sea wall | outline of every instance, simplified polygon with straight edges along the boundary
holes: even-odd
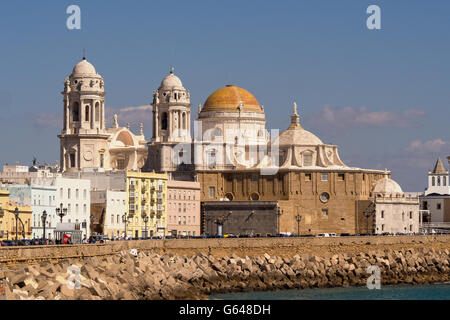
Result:
[[[338,253],[355,253],[384,249],[397,249],[429,247],[440,249],[450,248],[450,235],[431,236],[349,237],[327,238],[244,238],[222,239],[181,239],[159,240],[123,241],[110,242],[103,244],[41,246],[13,247],[0,247],[0,264],[13,264],[30,263],[49,260],[54,261],[61,259],[92,257],[102,257],[114,255],[124,250],[135,249],[142,251],[162,254],[171,253],[182,255],[193,255],[201,253],[218,257],[234,254],[243,255],[262,255],[266,253],[283,257],[290,257],[300,253],[308,253],[326,257]]]
[[[266,290],[366,285],[369,275],[366,268],[372,265],[379,267],[382,285],[403,283],[420,284],[450,281],[450,246],[449,237],[443,236],[404,240],[383,240],[378,244],[368,244],[360,239],[334,239],[334,243],[320,239],[308,239],[311,243],[302,242],[303,247],[291,239],[271,239],[276,242],[258,242],[272,245],[272,252],[259,253],[265,246],[254,246],[257,242],[251,241],[244,246],[233,247],[236,253],[225,254],[221,251],[210,253],[197,251],[213,250],[209,246],[199,250],[198,245],[190,249],[190,254],[170,252],[156,252],[162,248],[128,250],[131,248],[103,255],[49,260],[45,259],[34,263],[9,265],[5,264],[0,266],[0,275],[6,299],[206,299],[210,294],[254,290]],[[237,242],[217,241],[223,246],[222,250],[230,250],[229,246],[235,246]],[[79,289],[70,289],[70,283],[79,284]],[[339,245],[340,240],[347,244]],[[277,242],[280,247],[273,247]],[[400,244],[404,248],[396,248]],[[275,254],[276,250],[282,254]]]

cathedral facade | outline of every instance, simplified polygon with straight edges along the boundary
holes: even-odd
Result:
[[[266,201],[277,201],[279,225],[278,232],[296,233],[300,219],[301,233],[314,234],[325,232],[348,233],[362,233],[368,231],[362,215],[371,205],[372,190],[377,180],[390,176],[390,172],[349,167],[340,159],[337,146],[323,143],[318,137],[301,126],[296,103],[287,128],[276,136],[267,130],[264,108],[250,92],[237,86],[229,85],[219,89],[210,95],[202,106],[198,107],[198,117],[194,125],[193,140],[190,136],[189,120],[191,114],[189,97],[179,78],[171,72],[168,82],[166,77],[154,95],[153,106],[153,137],[149,145],[149,156],[145,170],[166,171],[174,179],[197,179],[201,185],[201,199],[203,203],[223,201],[224,211],[228,210],[227,201],[255,204]],[[204,211],[203,216],[207,217],[208,213]]]
[[[105,99],[104,80],[96,71],[93,65],[83,58],[74,68],[70,76],[65,79],[63,95],[63,129],[59,136],[60,142],[60,166],[62,172],[74,172],[88,169],[113,170],[137,170],[143,167],[146,161],[148,153],[145,137],[142,130],[142,123],[139,135],[130,132],[129,128],[119,127],[117,116],[115,114],[113,127],[107,129],[105,122]]]

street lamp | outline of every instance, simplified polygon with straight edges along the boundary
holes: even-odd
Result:
[[[125,230],[124,239],[126,239],[127,235],[127,224],[128,220],[127,213],[125,213],[122,217],[122,222],[124,222],[125,226]]]
[[[147,215],[145,214],[143,214],[142,217],[145,224],[145,239],[147,239],[147,224],[149,219]]]
[[[46,232],[45,234],[46,230],[46,225],[47,213],[44,209],[41,219],[42,219],[43,227],[43,239],[45,245],[45,238]]]
[[[14,211],[14,213],[16,220],[16,245],[18,245],[18,227],[19,211],[17,207],[16,207]]]
[[[56,214],[60,217],[60,221],[62,224],[63,218],[66,214],[67,216],[67,208],[63,208],[63,204],[61,203],[59,208],[56,208]]]
[[[91,237],[93,234],[94,226],[95,216],[93,215],[90,216],[91,228]]]
[[[283,213],[283,209],[282,211],[277,203],[277,209],[275,213],[277,216],[277,230],[279,236],[280,233],[280,217]]]
[[[299,214],[298,213],[295,217],[296,220],[298,225],[297,232],[298,230],[297,234],[300,235],[300,223],[302,219],[302,216]]]

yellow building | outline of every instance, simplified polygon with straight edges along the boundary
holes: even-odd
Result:
[[[166,205],[168,176],[165,174],[159,174],[152,172],[137,172],[129,171],[127,174],[127,205],[128,211],[127,236],[134,238],[142,238],[156,236],[167,236],[167,209]]]
[[[19,206],[15,203],[9,199],[9,191],[5,190],[0,190],[0,240],[15,240],[16,236],[16,217],[14,213],[16,208],[18,209],[19,215],[20,220],[17,220],[17,238],[22,239],[24,238],[29,239],[32,237],[31,222],[32,210],[30,206],[25,207]]]

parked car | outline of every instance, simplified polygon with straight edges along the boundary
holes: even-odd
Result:
[[[331,236],[327,233],[319,233],[319,235],[318,233],[316,237],[329,237]]]

